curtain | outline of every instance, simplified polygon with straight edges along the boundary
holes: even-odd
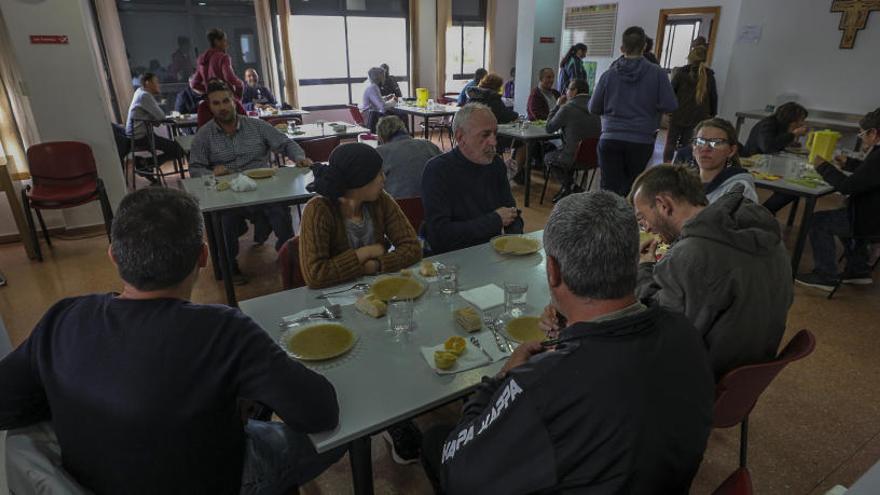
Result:
[[[418,63],[419,59],[418,55],[419,47],[418,41],[419,37],[419,0],[409,0],[409,8],[410,58],[409,63],[410,69],[410,96],[415,94],[414,88],[419,87],[423,88]]]
[[[264,84],[276,95],[280,95],[279,89],[278,74],[275,49],[272,36],[272,32],[273,21],[270,6],[270,0],[255,0],[254,4],[260,53],[264,74],[261,74]]]
[[[486,21],[485,25],[486,33],[486,67],[489,73],[497,73],[495,65],[494,49],[495,33],[495,21],[497,5],[497,0],[486,0]]]
[[[24,93],[25,86],[20,78],[20,72],[3,19],[0,12],[0,164],[6,165],[13,179],[28,179],[28,169],[25,152],[28,146],[40,142],[35,121],[30,106],[29,98]]]
[[[451,28],[451,0],[437,0],[436,9],[437,14],[436,45],[436,97],[442,96],[446,91],[445,83],[446,79],[446,39],[448,30]]]
[[[106,52],[107,62],[107,69],[109,73],[117,103],[119,115],[116,115],[117,123],[123,124],[127,118],[127,111],[134,93],[131,72],[127,57],[121,25],[115,0],[95,0],[95,6],[98,19],[98,28]]]
[[[280,18],[280,38],[281,58],[283,67],[284,79],[284,86],[285,102],[295,108],[299,108],[298,95],[298,84],[295,73],[292,55],[292,39],[291,30],[292,24],[290,7],[288,0],[276,0],[278,14]]]

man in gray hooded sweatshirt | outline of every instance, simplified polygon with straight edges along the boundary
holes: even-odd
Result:
[[[655,263],[657,238],[642,242],[636,295],[642,300],[651,299],[663,307],[684,313],[702,335],[716,380],[732,368],[774,359],[785,328],[787,313],[793,299],[793,285],[789,258],[781,239],[780,225],[766,209],[743,197],[740,184],[709,206],[699,178],[685,167],[661,165],[648,169],[635,180],[631,197],[640,225],[672,246],[660,261]]]
[[[590,113],[602,116],[602,132],[598,149],[602,189],[626,196],[634,179],[645,169],[653,153],[656,136],[662,114],[671,112],[678,107],[677,99],[665,70],[642,57],[647,38],[642,27],[633,26],[624,31],[621,49],[623,53],[600,78],[589,104]]]

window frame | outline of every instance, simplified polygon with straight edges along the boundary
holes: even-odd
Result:
[[[702,19],[698,18],[692,18],[690,19],[684,19],[667,21],[664,27],[669,30],[669,34],[664,33],[664,37],[663,42],[665,46],[661,47],[661,55],[660,66],[669,73],[675,68],[672,64],[671,58],[672,56],[672,47],[675,42],[675,35],[679,26],[693,26],[691,42],[699,35],[699,31],[702,27]]]
[[[463,71],[465,48],[464,37],[464,27],[483,27],[483,43],[482,58],[480,66],[485,68],[486,62],[486,54],[487,50],[486,43],[486,20],[487,4],[486,0],[477,0],[479,3],[479,13],[477,16],[453,15],[451,32],[458,31],[459,33],[461,50],[459,55],[460,57],[460,63],[457,71],[452,73],[452,81],[471,80],[474,76],[474,72],[466,73]]]
[[[302,106],[302,110],[316,111],[338,109],[342,109],[361,102],[353,100],[352,85],[362,83],[366,77],[365,75],[352,76],[351,71],[349,29],[348,17],[391,18],[403,19],[405,30],[406,73],[402,75],[391,74],[399,81],[406,81],[411,93],[412,85],[410,80],[411,68],[410,15],[408,2],[402,2],[403,13],[386,11],[348,10],[343,8],[345,0],[338,0],[338,9],[317,9],[304,13],[297,14],[291,4],[291,16],[319,16],[342,17],[345,35],[346,77],[296,79],[299,87],[332,84],[347,84],[348,103],[328,105],[318,105]],[[273,16],[277,16],[277,9],[273,8]],[[283,80],[283,74],[279,76],[279,80]],[[279,62],[279,73],[281,66]],[[277,28],[273,25],[273,30]],[[280,36],[276,37],[280,40]]]

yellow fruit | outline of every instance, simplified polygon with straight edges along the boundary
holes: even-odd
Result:
[[[444,344],[444,348],[449,352],[459,356],[465,352],[467,344],[464,338],[457,336],[452,336],[446,340]]]
[[[438,369],[446,370],[450,368],[454,365],[457,360],[458,356],[452,352],[440,351],[435,351],[434,356],[435,364]]]

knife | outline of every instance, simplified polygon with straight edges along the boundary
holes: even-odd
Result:
[[[496,328],[494,322],[488,322],[487,326],[493,334],[497,346],[501,352],[505,352],[507,353],[512,352],[510,348],[505,349],[504,343]]]

